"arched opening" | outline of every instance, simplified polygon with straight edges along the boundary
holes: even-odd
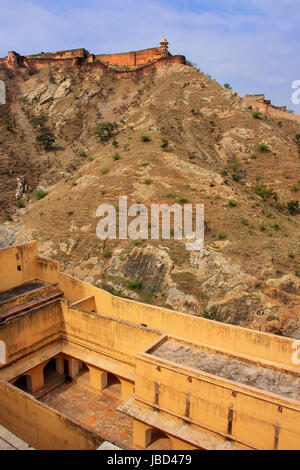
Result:
[[[157,429],[148,429],[146,432],[146,442],[147,446],[146,449],[149,450],[171,450],[173,449],[171,440],[170,439],[165,433]]]
[[[89,369],[85,364],[81,362],[79,366],[79,371],[74,378],[76,381],[87,385],[90,385],[90,373]]]
[[[6,364],[6,346],[4,341],[2,340],[0,340],[0,364]]]
[[[23,375],[21,376],[13,382],[13,385],[18,388],[27,393],[31,393],[32,392],[32,388],[31,377],[27,375]]]
[[[57,359],[53,358],[46,364],[43,370],[44,380],[44,384],[46,385],[54,381],[59,377],[62,377],[58,373],[56,369],[56,360]]]
[[[105,393],[110,393],[108,394],[114,397],[114,398],[121,399],[121,382],[118,377],[111,373],[107,373],[107,384],[103,389]]]

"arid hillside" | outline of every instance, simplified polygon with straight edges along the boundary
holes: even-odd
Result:
[[[61,261],[63,271],[116,294],[225,322],[289,336],[300,338],[300,210],[300,136],[300,125],[296,122],[257,115],[232,91],[224,88],[206,75],[187,65],[167,65],[139,78],[118,79],[108,71],[45,66],[38,69],[0,70],[0,79],[5,80],[8,91],[8,104],[0,106],[0,247],[37,238],[42,255]],[[96,235],[96,208],[103,203],[118,204],[118,195],[127,195],[130,203],[196,203],[205,205],[205,249],[200,252],[186,252],[184,240],[141,240],[100,241]],[[107,133],[106,123],[113,123],[112,131]]]

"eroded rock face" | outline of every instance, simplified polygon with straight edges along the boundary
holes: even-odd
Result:
[[[10,246],[14,244],[16,240],[18,232],[15,230],[9,228],[3,227],[5,226],[0,226],[0,248],[2,248]]]
[[[237,287],[239,290],[246,289],[255,284],[255,279],[244,272],[240,266],[221,254],[208,250],[203,250],[200,252],[192,252],[190,259],[190,266],[196,277],[201,284],[203,292],[208,296],[213,298],[217,298],[224,295],[225,293]]]
[[[143,288],[152,293],[159,292],[166,281],[172,267],[172,262],[165,251],[152,247],[148,246],[145,248],[134,248],[124,261],[118,257],[112,257],[108,270],[108,275],[123,277],[127,279],[141,281]]]
[[[170,285],[166,290],[167,297],[166,300],[166,304],[171,306],[174,310],[190,314],[200,314],[201,312],[199,303],[195,297],[184,292],[180,290],[174,285]]]
[[[300,281],[297,277],[290,274],[290,275],[283,276],[282,278],[278,279],[269,279],[266,284],[271,287],[274,287],[279,289],[290,294],[300,295]],[[300,311],[299,314],[300,316]]]

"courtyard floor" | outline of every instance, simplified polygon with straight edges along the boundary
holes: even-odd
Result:
[[[132,449],[132,441],[133,423],[131,418],[116,409],[122,402],[113,396],[113,389],[110,396],[109,391],[105,392],[100,392],[83,383],[73,382],[71,383],[64,383],[40,398],[40,401],[62,413],[73,420],[94,430],[103,436],[108,441],[124,449]]]

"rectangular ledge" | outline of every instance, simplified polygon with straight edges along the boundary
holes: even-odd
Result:
[[[210,433],[202,430],[197,430],[190,425],[186,424],[182,424],[157,412],[157,411],[150,410],[139,405],[134,401],[134,397],[133,396],[117,408],[120,411],[135,419],[144,423],[154,428],[159,429],[164,432],[186,442],[191,445],[203,450],[241,450],[241,447],[230,441],[214,436]]]
[[[130,372],[128,371],[129,367],[119,365],[112,361],[97,357],[96,359],[94,350],[92,355],[90,351],[87,351],[85,345],[79,345],[71,344],[67,341],[63,341],[62,346],[62,352],[67,355],[100,369],[109,371],[114,374],[130,381],[134,383],[135,377],[135,369]],[[95,354],[101,355],[100,351]]]

